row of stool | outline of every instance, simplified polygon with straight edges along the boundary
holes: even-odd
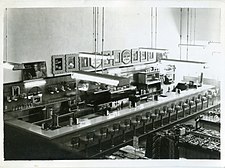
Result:
[[[173,114],[173,116],[176,121],[180,117],[184,117],[200,110],[209,106],[210,100],[213,105],[213,94],[204,93],[206,94],[196,96],[176,103],[171,103],[170,105],[166,105],[161,108],[156,108],[138,115],[126,118],[118,122],[116,122],[109,126],[104,126],[96,131],[92,131],[83,136],[79,136],[71,138],[71,144],[73,148],[79,148],[82,143],[84,146],[85,153],[87,156],[88,150],[87,150],[93,142],[97,142],[99,150],[99,152],[102,152],[102,145],[104,140],[107,140],[111,142],[111,146],[114,147],[115,145],[115,138],[122,135],[122,141],[125,142],[130,137],[126,137],[128,132],[133,132],[132,137],[136,135],[139,128],[139,134],[145,134],[147,131],[147,126],[151,123],[151,129],[155,129],[155,121],[158,121],[159,125],[162,126],[171,122],[171,118]]]

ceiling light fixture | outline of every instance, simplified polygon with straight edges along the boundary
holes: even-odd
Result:
[[[178,47],[184,47],[182,46],[189,47],[202,47],[204,50],[206,47],[206,45],[202,45],[192,44],[178,44]]]
[[[109,85],[116,86],[119,84],[119,80],[115,79],[112,79],[116,77],[109,75],[105,74],[101,74],[92,72],[78,71],[80,72],[73,72],[71,73],[71,77],[72,79],[81,80],[96,82],[105,84]]]
[[[26,88],[30,88],[38,86],[42,86],[46,84],[46,80],[42,80],[44,79],[40,80],[28,81],[24,82],[25,89]]]
[[[153,48],[139,48],[139,51],[154,52],[155,53],[166,53],[169,51],[167,49],[163,49]]]

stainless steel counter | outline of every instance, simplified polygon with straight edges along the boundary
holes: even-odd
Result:
[[[5,115],[5,124],[16,127],[25,131],[29,131],[29,132],[43,137],[51,140],[72,133],[91,127],[114,120],[121,118],[128,115],[137,113],[141,111],[145,110],[162,105],[163,104],[171,102],[178,101],[185,98],[208,90],[214,88],[214,86],[206,85],[202,86],[197,89],[191,89],[183,91],[179,94],[172,92],[166,93],[167,97],[159,97],[158,101],[151,101],[143,103],[138,106],[134,108],[125,108],[121,110],[110,113],[108,116],[100,116],[90,119],[83,119],[81,120],[79,125],[66,126],[59,128],[55,130],[42,130],[41,127],[27,122],[11,118],[10,117],[10,116]]]

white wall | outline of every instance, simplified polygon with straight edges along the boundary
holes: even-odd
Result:
[[[150,45],[151,40],[150,35],[151,32],[150,27],[150,8],[136,8],[132,7],[134,8],[106,8],[105,11],[105,49],[107,50],[120,49],[124,49],[128,48],[129,49],[143,46],[144,47],[149,47]]]
[[[94,51],[93,38],[93,13],[92,8],[59,8],[11,9],[8,10],[8,29],[7,60],[15,62],[29,62],[43,60],[47,61],[48,76],[51,76],[51,55],[74,53],[81,51]],[[113,8],[105,7],[105,37],[104,50],[123,49],[129,49],[142,46],[145,47],[150,47],[151,39],[151,18],[150,7],[138,8],[133,7],[125,8]],[[180,50],[178,46],[180,42],[180,26],[180,8],[158,8],[158,20],[157,47],[169,49],[169,58],[180,59]],[[220,33],[220,9],[197,9],[196,30],[196,41],[219,41]],[[208,50],[199,50],[194,52],[194,49],[189,49],[189,59],[201,61],[210,60],[213,54],[208,54]],[[4,71],[4,82],[20,81],[20,72],[14,72]],[[186,59],[186,48],[183,48],[182,55],[182,59]],[[101,26],[99,28],[99,41],[101,41]],[[98,50],[101,51],[101,42],[99,42]],[[183,26],[185,34],[185,13]],[[100,12],[99,23],[101,24],[101,10]],[[187,38],[183,34],[183,41]]]
[[[8,9],[8,27],[8,32],[7,57],[7,61],[20,62],[29,62],[41,60],[45,60],[47,62],[47,66],[48,76],[52,75],[51,74],[51,55],[58,54],[75,53],[81,51],[91,51],[93,43],[92,34],[93,30],[92,23],[92,8],[63,8],[29,9],[21,9]],[[18,72],[12,73],[6,73],[9,71],[4,71],[4,82],[9,82],[13,80],[20,80]],[[8,78],[9,75],[15,77]]]
[[[169,49],[169,54],[168,56],[169,58],[178,59],[180,58],[179,53],[179,49],[178,44],[180,43],[179,34],[179,13],[180,9],[178,8],[158,8],[158,28],[157,39],[158,37],[157,43],[157,47],[160,48],[164,48]]]

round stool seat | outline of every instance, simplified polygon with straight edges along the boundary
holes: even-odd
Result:
[[[171,113],[173,111],[172,108],[169,107],[167,110],[168,113]]]
[[[207,98],[211,99],[212,97],[212,95],[208,95]]]
[[[202,101],[206,101],[207,99],[205,96],[201,98]]]
[[[80,138],[78,137],[72,137],[71,141],[71,145],[74,147],[78,147],[80,143]]]
[[[119,127],[120,127],[119,123],[114,123],[108,130],[108,132],[112,134],[113,133],[115,133],[119,131]]]
[[[126,128],[130,127],[130,121],[131,123],[130,119],[125,119],[123,123],[120,124],[120,126],[122,129],[126,129]]]
[[[146,116],[142,116],[141,119],[143,122],[147,122],[148,118]]]
[[[201,102],[200,101],[200,99],[198,98],[194,101],[197,103]]]
[[[183,103],[182,107],[184,108],[188,107],[188,104],[187,103]]]
[[[159,115],[160,113],[160,117],[161,116],[165,115],[165,112],[164,111],[160,111]]]
[[[194,101],[190,100],[192,101],[189,101],[189,105],[191,106],[194,105]]]
[[[151,116],[152,119],[155,119],[157,117],[156,114],[152,113]]]
[[[176,110],[180,110],[181,108],[181,106],[177,105],[175,107]]]
[[[107,136],[108,128],[107,127],[103,127],[101,128],[100,129],[100,130],[96,132],[95,131],[95,136],[98,137],[103,138],[101,137],[106,137]]]

